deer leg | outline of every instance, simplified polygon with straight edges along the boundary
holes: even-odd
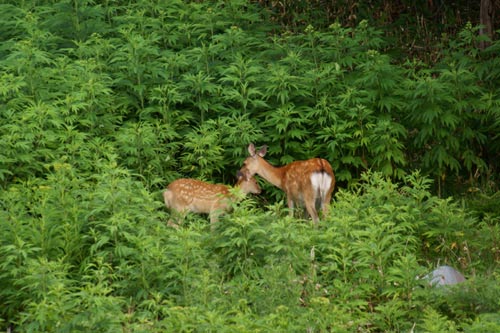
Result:
[[[167,226],[177,229],[179,228],[184,221],[186,217],[187,213],[185,210],[180,211],[174,210],[176,209],[171,209],[170,215],[170,219],[167,222]]]
[[[311,217],[314,224],[317,225],[319,220],[317,212],[315,206],[315,201],[313,200],[307,200],[305,203],[306,209],[308,213]]]
[[[290,198],[292,197],[287,195],[287,203],[289,210],[289,216],[293,217],[294,213],[294,201]]]
[[[315,225],[316,224],[317,224],[319,219],[318,214],[316,208],[316,196],[314,192],[312,193],[305,193],[304,195],[303,202],[305,207],[308,214],[311,218]]]
[[[209,215],[210,217],[210,221],[211,231],[213,231],[215,230],[215,226],[218,221],[219,214],[215,211],[211,211]]]
[[[175,222],[171,219],[170,218],[167,222],[167,226],[171,227],[175,229],[179,229],[179,224]]]
[[[323,201],[322,200],[321,205],[323,215],[323,219],[324,218],[328,215],[330,202],[331,202],[332,193],[330,192],[328,192],[325,197]]]

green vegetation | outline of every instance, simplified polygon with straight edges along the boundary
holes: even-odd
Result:
[[[498,205],[498,174],[500,155],[500,74],[499,41],[481,51],[476,27],[467,23],[456,36],[445,36],[437,45],[439,57],[433,63],[394,55],[393,40],[365,20],[351,25],[306,22],[292,31],[270,18],[269,10],[249,1],[101,1],[4,1],[0,6],[0,286],[0,330],[18,332],[305,332],[451,331],[490,332],[500,329],[500,215]],[[280,191],[262,182],[263,195],[245,199],[211,231],[206,217],[189,215],[179,230],[167,227],[170,212],[164,208],[160,192],[171,181],[182,176],[231,184],[251,142],[269,145],[269,160],[276,165],[317,156],[330,160],[339,184],[329,216],[316,228],[306,221],[288,217]],[[464,273],[468,281],[451,289],[430,288],[422,277],[440,263],[454,266]]]

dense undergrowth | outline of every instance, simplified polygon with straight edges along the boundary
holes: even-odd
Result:
[[[2,193],[1,228],[1,289],[3,329],[9,326],[20,332],[162,332],[349,331],[423,331],[438,332],[460,330],[479,332],[490,332],[499,328],[500,291],[497,266],[500,259],[498,222],[479,220],[452,201],[431,196],[428,181],[417,174],[409,175],[400,186],[387,181],[380,174],[366,173],[354,191],[339,190],[332,206],[332,214],[316,228],[306,221],[290,218],[280,203],[261,208],[258,198],[250,198],[237,205],[233,213],[224,217],[212,233],[205,218],[190,215],[179,230],[166,226],[167,214],[163,211],[157,195],[150,192],[128,172],[111,161],[99,163],[97,176],[83,177],[69,164],[53,164],[44,179],[17,184]],[[421,278],[438,264],[446,264],[459,268],[469,280],[452,290],[429,287],[429,282]]]
[[[342,186],[355,183],[363,171],[374,170],[398,180],[416,168],[433,178],[440,195],[456,194],[456,188],[481,188],[490,193],[497,189],[500,140],[499,92],[500,70],[497,41],[483,51],[478,49],[477,28],[468,25],[454,38],[443,39],[438,63],[426,64],[415,58],[400,62],[383,53],[388,43],[380,32],[364,22],[355,27],[343,27],[336,22],[326,30],[315,30],[313,21],[302,33],[276,32],[277,27],[265,21],[265,11],[244,1],[187,2],[183,1],[116,1],[95,5],[90,2],[58,1],[14,2],[1,5],[0,88],[1,116],[0,179],[3,189],[15,180],[44,175],[44,163],[64,160],[92,173],[95,159],[111,154],[118,155],[118,164],[137,173],[155,191],[181,175],[228,182],[245,156],[245,145],[251,142],[268,144],[271,161],[278,164],[320,155],[330,161]]]
[[[326,30],[315,30],[313,22],[301,33],[282,31],[267,21],[264,10],[246,1],[120,1],[4,1],[0,6],[0,255],[0,329],[16,332],[313,332],[446,331],[493,332],[500,328],[499,245],[498,175],[500,114],[498,41],[482,52],[476,48],[478,30],[468,24],[459,35],[442,41],[440,62],[431,65],[413,59],[400,63],[383,52],[387,44],[381,33],[364,22],[353,28],[334,23]],[[331,162],[339,182],[330,215],[316,229],[308,221],[288,217],[280,191],[263,183],[264,194],[241,202],[211,233],[206,218],[189,215],[180,229],[168,228],[169,212],[163,207],[160,191],[180,175],[230,184],[245,155],[247,143],[268,144],[271,163],[279,164],[320,155]],[[468,281],[451,290],[430,288],[422,277],[439,264],[453,265],[464,273]]]

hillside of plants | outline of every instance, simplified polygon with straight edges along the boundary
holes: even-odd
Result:
[[[425,49],[413,52],[407,44],[409,34],[399,36],[367,19],[346,22],[330,17],[317,21],[273,6],[278,2],[237,0],[222,1],[141,0],[137,1],[5,0],[0,4],[0,331],[15,332],[500,332],[500,42],[491,40],[484,49],[477,25],[465,22],[452,34],[433,35]],[[331,162],[337,182],[329,214],[316,226],[298,214],[289,216],[283,192],[259,178],[263,192],[233,204],[233,211],[222,216],[212,231],[207,216],[188,214],[177,229],[167,224],[175,215],[164,206],[162,192],[171,181],[184,177],[231,185],[247,154],[247,144],[268,145],[267,159],[275,166],[319,156]],[[441,264],[454,267],[467,278],[462,284],[434,288],[425,276]],[[300,15],[309,8],[294,8]]]

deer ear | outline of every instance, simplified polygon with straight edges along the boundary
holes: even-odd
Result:
[[[264,145],[258,152],[257,154],[261,157],[264,157],[267,151],[267,145]]]
[[[250,143],[248,147],[248,151],[250,155],[250,156],[254,157],[256,153],[255,151],[255,147],[253,143]]]

